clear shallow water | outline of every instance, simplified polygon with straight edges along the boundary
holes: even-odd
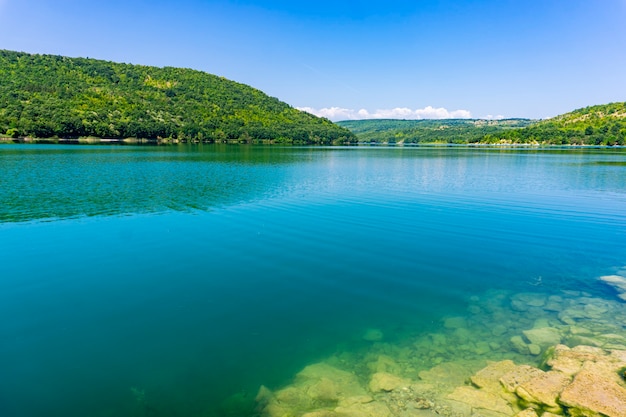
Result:
[[[0,146],[0,370],[0,412],[3,416],[210,415],[246,414],[231,398],[252,401],[261,383],[274,389],[288,383],[301,368],[334,353],[364,350],[370,344],[361,337],[368,328],[382,329],[386,341],[397,342],[442,328],[441,318],[465,314],[469,298],[492,290],[526,291],[540,281],[544,292],[581,289],[599,297],[616,298],[595,279],[626,264],[626,153],[622,150],[574,150],[415,148],[132,147]]]

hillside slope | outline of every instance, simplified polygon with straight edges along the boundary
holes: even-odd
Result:
[[[251,143],[313,143],[328,144],[355,141],[353,134],[327,120],[299,111],[280,101],[246,85],[200,71],[168,67],[162,68],[116,63],[92,59],[30,54],[0,50],[0,135],[11,137],[64,137],[135,138],[246,142]]]
[[[601,105],[590,106],[548,119],[539,122],[525,128],[499,132],[487,136],[481,141],[489,143],[501,142],[522,143],[561,144],[586,145],[626,145],[626,101]]]

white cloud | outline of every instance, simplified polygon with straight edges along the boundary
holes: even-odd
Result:
[[[450,111],[444,108],[435,108],[430,105],[422,109],[397,108],[389,109],[378,109],[372,112],[365,109],[358,110],[335,107],[316,109],[309,107],[299,107],[298,109],[318,116],[327,118],[334,121],[347,120],[374,119],[438,119],[461,118],[472,118],[471,113],[467,110],[458,110]]]
[[[485,116],[480,119],[491,120],[500,120],[505,119],[505,116],[501,115],[493,115],[489,114]]]

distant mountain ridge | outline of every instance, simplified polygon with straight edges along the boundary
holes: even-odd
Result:
[[[460,144],[480,141],[488,134],[493,134],[506,130],[526,127],[536,122],[528,119],[513,119],[495,120],[473,119],[434,119],[412,120],[382,119],[373,119],[371,120],[359,120],[341,121],[336,123],[349,129],[356,134],[360,142],[371,143],[456,143]]]
[[[516,119],[492,120],[470,119],[414,120],[359,120],[338,122],[339,125],[347,128],[357,135],[359,142],[372,143],[449,143],[466,144],[473,143],[496,144],[533,144],[556,145],[626,145],[626,101],[586,107],[553,118],[542,120]]]
[[[329,121],[298,110],[249,86],[196,70],[169,67],[163,68],[110,62],[94,59],[32,54],[4,50],[0,50],[0,136],[10,137],[59,138],[93,137],[100,138],[145,138],[154,140],[220,142],[326,144],[350,143],[357,139],[351,132]]]

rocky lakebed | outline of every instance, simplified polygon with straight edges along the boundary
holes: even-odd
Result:
[[[470,298],[466,315],[443,318],[441,331],[418,335],[399,342],[387,342],[382,329],[366,329],[362,337],[370,344],[366,349],[339,353],[303,368],[289,385],[275,390],[262,386],[256,397],[258,415],[265,417],[413,417],[445,416],[454,417],[551,417],[555,416],[626,417],[626,267],[599,279],[598,285],[612,287],[613,296],[600,297],[581,291],[543,292],[536,286],[537,291],[517,292],[494,290]]]

